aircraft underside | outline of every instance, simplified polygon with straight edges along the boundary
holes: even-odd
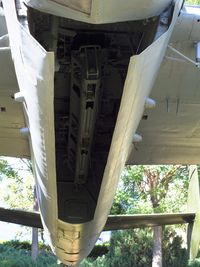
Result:
[[[11,50],[20,92],[14,96],[16,100],[23,103],[23,108],[29,135],[30,149],[35,173],[38,198],[43,226],[50,238],[53,251],[64,262],[73,266],[90,252],[105,224],[114,196],[120,175],[128,158],[137,128],[142,117],[146,103],[154,82],[176,20],[182,4],[181,0],[169,4],[167,8],[147,18],[142,18],[142,13],[139,19],[117,22],[113,19],[113,23],[93,24],[57,16],[28,7],[27,16],[22,13],[19,5],[17,9],[18,18],[15,13],[15,7],[11,1],[3,0]],[[164,5],[165,0],[159,2]],[[111,21],[108,17],[104,21]]]
[[[46,50],[55,52],[54,100],[55,143],[56,155],[56,168],[58,204],[58,219],[71,223],[83,223],[93,219],[100,188],[115,126],[122,95],[130,57],[140,53],[168,29],[172,16],[173,6],[171,6],[159,16],[146,20],[123,22],[111,24],[97,25],[88,24],[54,16],[31,9],[28,12],[28,20],[31,33]]]

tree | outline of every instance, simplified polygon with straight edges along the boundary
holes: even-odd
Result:
[[[0,201],[5,204],[8,208],[15,208],[25,210],[32,210],[33,200],[33,196],[34,180],[31,173],[29,171],[25,165],[24,167],[24,163],[19,160],[16,166],[12,165],[5,159],[0,159],[0,176],[1,180],[0,195]]]
[[[33,260],[37,260],[36,259],[38,255],[38,229],[36,228],[32,228],[32,239],[31,254]],[[33,209],[34,211],[38,211],[39,209],[37,197],[36,192],[36,188],[34,185],[34,200]]]
[[[109,252],[104,257],[104,267],[119,267],[123,266],[130,267],[150,267],[152,262],[152,247],[153,243],[152,232],[150,228],[144,228],[146,229],[124,230],[114,231],[112,234],[109,248]],[[163,267],[187,267],[187,250],[184,248],[182,248],[183,241],[181,237],[177,235],[176,230],[168,226],[164,229],[163,248]],[[96,265],[90,264],[91,267]],[[96,266],[101,266],[100,264]]]
[[[162,186],[160,186],[160,194],[166,197],[160,201],[159,212],[177,212],[184,209],[184,204],[186,203],[188,183],[188,171],[186,166],[136,166],[132,167],[128,166],[124,171],[115,198],[111,211],[112,214],[150,213],[153,212],[153,207],[151,203],[150,195],[146,192],[147,188],[146,183],[147,178],[144,174],[146,169],[150,168],[161,175],[159,179],[163,179],[165,174],[174,168],[178,168],[173,177],[174,178],[167,182],[168,190],[162,193]],[[90,258],[81,263],[81,267],[103,266],[106,267],[119,267],[123,266],[130,267],[149,267],[152,263],[152,248],[153,244],[152,231],[149,227],[144,229],[141,229],[117,231],[113,231],[111,237],[109,251],[107,254],[94,260]],[[163,236],[164,236],[162,244],[163,252],[163,267],[178,267],[187,267],[187,253],[186,249],[182,247],[183,241],[181,237],[176,232],[178,226],[166,226],[163,232]]]
[[[32,235],[31,252],[31,256],[33,260],[37,260],[36,259],[38,255],[39,250],[38,245],[38,229],[33,227],[32,230]],[[37,198],[36,187],[34,183],[33,190],[33,211],[38,211],[39,209],[39,207]],[[28,171],[31,175],[33,178],[33,173],[32,162],[30,160],[22,159],[22,161],[27,168]]]
[[[0,159],[0,172],[1,182],[0,201],[5,203],[8,208],[15,208],[25,210],[31,210],[38,211],[38,206],[34,181],[32,170],[32,165],[30,160],[22,159],[16,159],[17,164],[14,164],[14,166],[11,166],[8,161],[4,159]],[[33,261],[37,258],[38,252],[38,229],[32,227],[32,248],[31,253]]]
[[[116,195],[114,204],[111,213],[141,213],[174,212],[180,209],[186,201],[186,189],[188,185],[188,171],[186,166],[175,166],[169,165],[167,166],[143,166],[127,167],[122,178],[122,182],[119,190]],[[153,227],[153,254],[152,267],[162,267],[162,235],[163,231],[162,227]]]
[[[186,0],[185,3],[188,4],[196,5],[200,5],[200,0]]]

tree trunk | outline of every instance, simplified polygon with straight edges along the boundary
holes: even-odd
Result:
[[[38,255],[38,229],[36,228],[32,228],[32,239],[31,252],[31,256],[33,260],[37,260],[36,259]],[[36,193],[36,189],[34,186],[34,202],[33,209],[34,211],[38,211],[39,207],[38,206],[37,196]]]
[[[157,227],[153,227],[153,252],[152,267],[162,267],[162,229],[163,231],[162,226],[155,226]]]
[[[32,239],[31,252],[31,256],[34,261],[35,261],[38,255],[38,229],[36,228],[32,228]]]

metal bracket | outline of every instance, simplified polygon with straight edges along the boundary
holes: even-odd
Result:
[[[186,56],[179,51],[173,47],[169,45],[168,44],[168,48],[175,53],[190,63],[194,65],[199,68],[200,68],[200,58],[199,59],[199,61],[195,61]],[[178,61],[181,59],[177,58],[173,58],[173,59]],[[200,56],[200,47],[198,48],[199,50],[199,56]],[[167,56],[166,58],[168,58]],[[171,59],[170,57],[169,59]]]

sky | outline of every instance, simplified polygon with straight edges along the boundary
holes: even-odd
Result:
[[[9,223],[1,222],[0,223],[0,241],[4,241],[17,239],[24,240],[31,240],[31,231],[27,231],[27,228],[23,226]],[[20,176],[20,177],[24,177],[27,175],[27,171],[24,171],[25,167],[20,159],[8,157],[0,157],[0,159],[7,160],[10,166],[11,166],[16,170],[17,170]],[[7,185],[5,180],[3,181],[1,181],[1,189],[6,190],[8,190]],[[4,207],[8,208],[6,202],[0,201],[0,207]]]
[[[0,241],[6,241],[11,240],[18,239],[17,237],[19,233],[20,232],[21,232],[24,227],[14,224],[2,222],[0,222]],[[24,232],[23,237],[19,238],[21,240],[30,240],[31,238],[31,234],[27,235],[28,234]]]

